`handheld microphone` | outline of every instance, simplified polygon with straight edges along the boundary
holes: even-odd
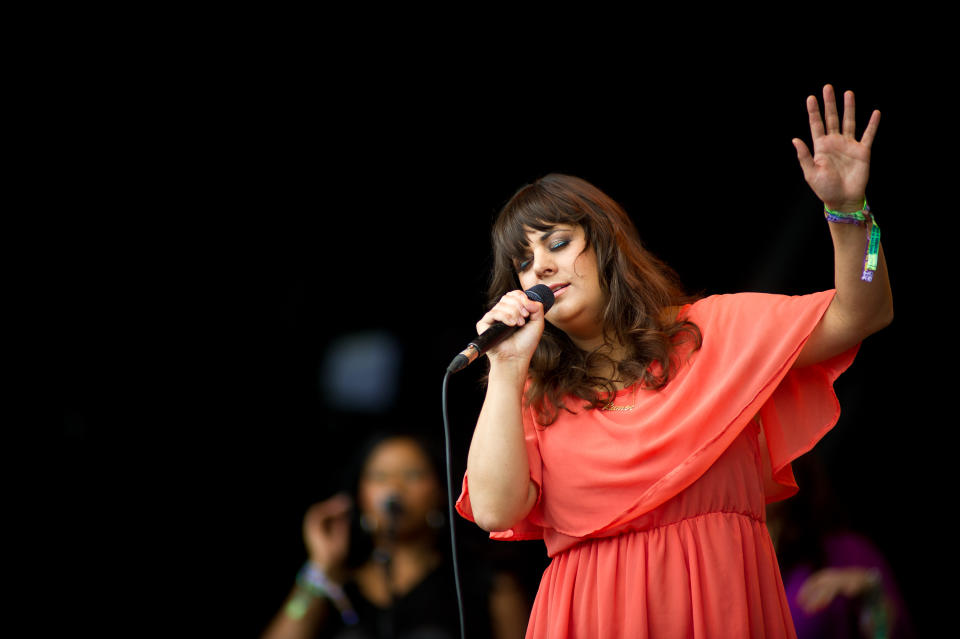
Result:
[[[453,359],[447,369],[450,374],[461,370],[485,353],[489,349],[500,343],[520,327],[507,325],[501,322],[496,322],[478,336],[459,354]],[[555,299],[553,292],[547,285],[538,284],[525,291],[528,298],[541,303],[545,314],[552,306]]]

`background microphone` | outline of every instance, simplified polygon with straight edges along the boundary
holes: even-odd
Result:
[[[462,352],[455,357],[448,367],[448,373],[454,373],[464,368],[486,352],[490,348],[498,344],[520,327],[516,326],[510,326],[498,321],[493,324],[482,333],[477,336]],[[553,292],[547,285],[538,284],[525,291],[528,298],[541,303],[545,314],[552,306],[555,299]]]
[[[386,533],[388,538],[392,539],[396,534],[400,518],[404,514],[405,510],[402,502],[398,496],[391,494],[383,501],[382,508],[387,517],[387,522]]]
[[[397,518],[404,513],[405,509],[402,502],[398,496],[394,495],[389,495],[383,503],[382,508],[387,515],[392,518]]]

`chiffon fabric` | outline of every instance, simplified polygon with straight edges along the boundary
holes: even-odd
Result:
[[[796,636],[772,544],[765,523],[765,504],[792,495],[798,490],[789,462],[806,452],[837,422],[840,409],[832,383],[852,363],[858,347],[820,364],[793,369],[794,360],[833,298],[833,290],[800,297],[751,293],[708,296],[680,310],[702,330],[702,347],[694,351],[689,343],[678,348],[676,370],[667,387],[658,391],[631,386],[616,393],[612,404],[629,410],[584,409],[582,400],[570,399],[554,423],[542,427],[529,407],[522,414],[531,478],[538,488],[538,500],[526,518],[508,530],[491,533],[493,540],[542,539],[552,560],[543,575],[528,625],[527,638],[698,638],[703,637],[772,638]],[[473,521],[467,476],[456,509]]]

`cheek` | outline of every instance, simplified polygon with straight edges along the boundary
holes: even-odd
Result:
[[[374,483],[367,482],[360,485],[358,492],[359,507],[361,511],[371,512],[377,509],[377,505],[385,497],[384,492],[381,487]]]
[[[599,282],[596,260],[592,254],[580,253],[574,261],[573,266],[573,272],[579,279],[585,282]]]
[[[440,492],[438,487],[433,482],[424,482],[421,484],[416,484],[410,487],[409,493],[411,500],[423,508],[428,509],[436,506],[439,501]]]
[[[517,275],[521,290],[525,290],[531,287],[537,283],[537,277],[532,273],[532,269],[528,269],[524,272]]]
[[[591,293],[590,297],[600,303],[603,303],[605,297],[600,286],[599,274],[595,257],[593,255],[581,254],[575,262],[574,267],[576,273],[580,281],[581,288]]]

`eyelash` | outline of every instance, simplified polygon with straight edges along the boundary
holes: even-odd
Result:
[[[570,240],[564,239],[559,239],[549,244],[549,249],[552,251],[560,250],[570,243]],[[529,258],[517,263],[517,271],[520,272],[524,271],[529,265],[532,259]]]

